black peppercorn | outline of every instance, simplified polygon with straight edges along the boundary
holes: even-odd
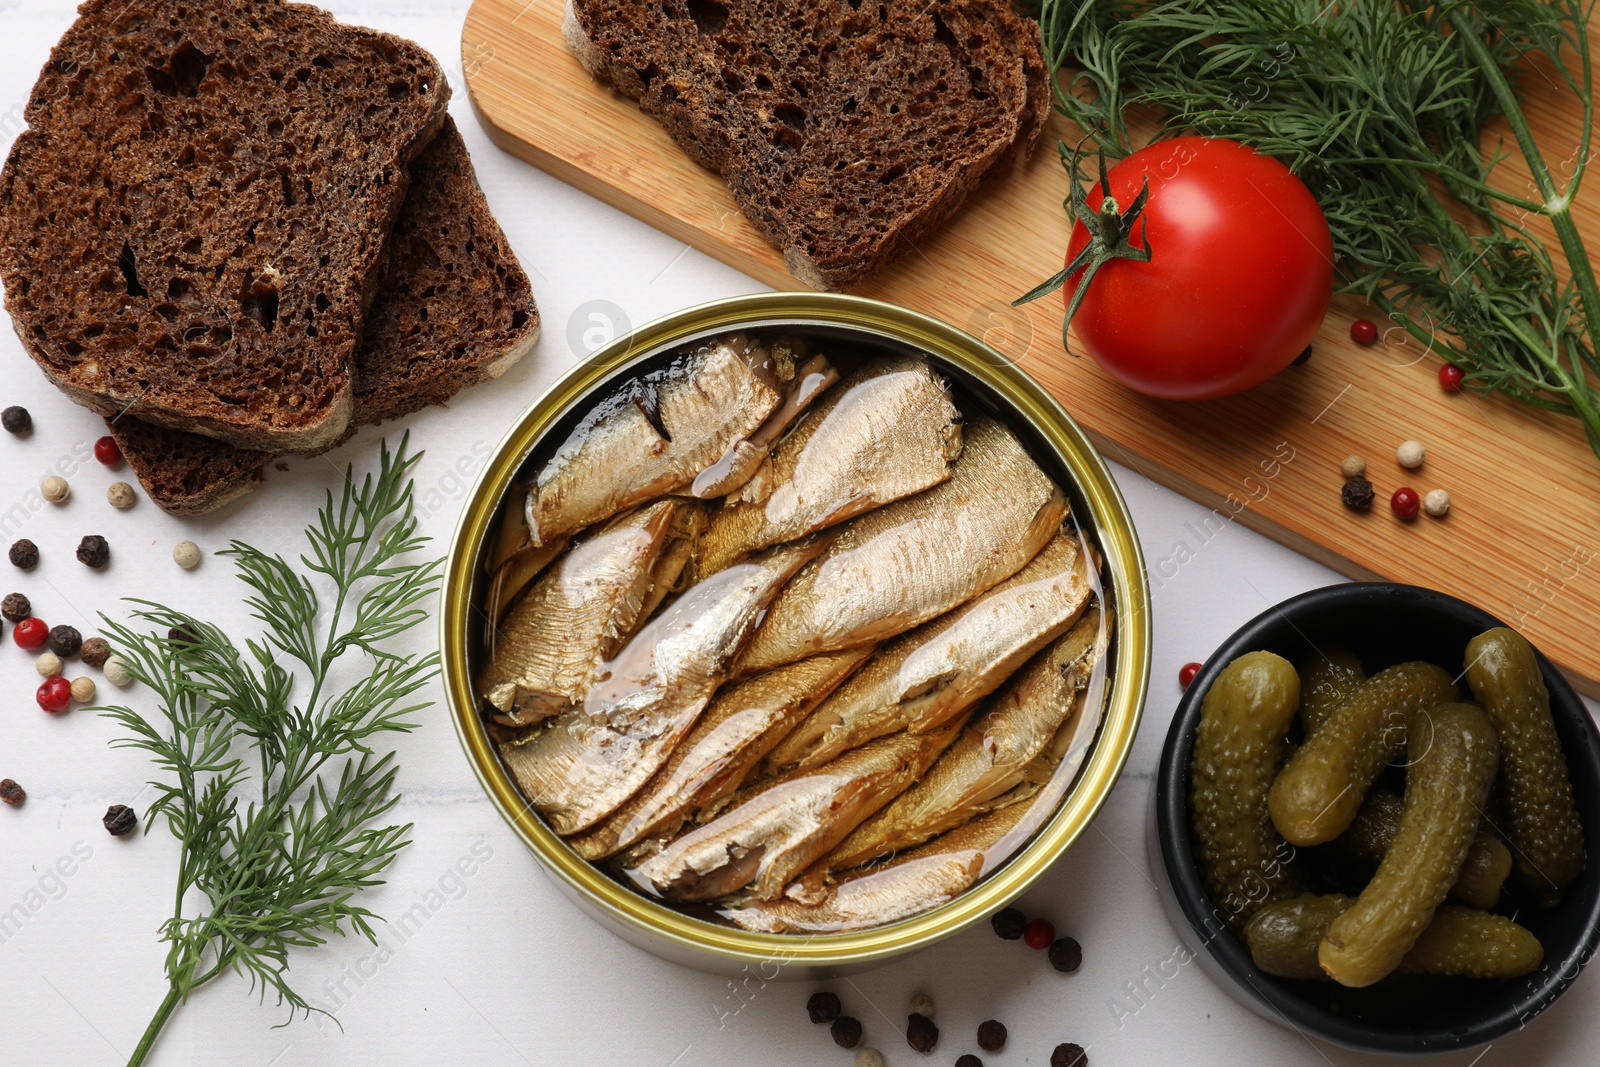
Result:
[[[929,1053],[937,1046],[939,1031],[933,1020],[924,1015],[913,1013],[908,1016],[906,1039],[911,1048],[922,1053]]]
[[[1305,364],[1312,358],[1313,352],[1313,346],[1307,345],[1304,350],[1295,357],[1291,364],[1293,366],[1300,366]]]
[[[84,641],[80,650],[80,656],[83,662],[90,667],[98,670],[104,667],[111,654],[110,646],[104,638],[93,637]]]
[[[17,622],[32,615],[31,603],[28,597],[20,593],[10,593],[5,596],[3,602],[0,602],[0,614],[8,621]]]
[[[132,809],[124,805],[114,804],[109,807],[102,820],[106,830],[114,836],[124,836],[132,832],[137,824],[137,816]]]
[[[37,547],[31,540],[24,538],[17,541],[10,547],[9,554],[10,562],[15,566],[25,570],[32,569],[39,561],[39,552]]]
[[[1062,1043],[1053,1050],[1050,1060],[1051,1067],[1088,1067],[1088,1061],[1084,1048],[1074,1043]]]
[[[1074,972],[1082,963],[1082,950],[1080,944],[1072,937],[1062,937],[1053,942],[1048,951],[1049,961],[1056,970],[1063,972]]]
[[[14,435],[24,435],[32,431],[33,426],[30,413],[25,408],[18,406],[8,406],[0,414],[0,423],[6,431]]]
[[[179,626],[170,628],[168,634],[168,641],[180,649],[184,647],[199,644],[199,638],[191,631],[185,627]]]
[[[48,646],[51,652],[63,659],[68,659],[78,654],[82,646],[82,638],[80,632],[75,628],[69,625],[58,625],[50,630],[48,641]]]
[[[1007,1038],[1007,1030],[1005,1026],[996,1020],[991,1019],[980,1024],[977,1033],[977,1042],[980,1048],[986,1051],[999,1051],[1005,1046]]]
[[[812,995],[807,1002],[807,1010],[812,1024],[830,1023],[839,1018],[841,1011],[841,1004],[838,997],[833,992],[819,992]]]
[[[1342,500],[1345,506],[1353,510],[1362,511],[1368,510],[1373,502],[1374,492],[1372,483],[1364,477],[1355,477],[1347,480],[1342,491]]]
[[[11,778],[0,780],[0,800],[13,807],[22,805],[26,798],[26,794],[22,787]]]
[[[983,1067],[983,1063],[981,1059],[975,1055],[971,1054],[964,1054],[956,1060],[955,1067]]]
[[[853,1017],[847,1016],[840,1016],[832,1022],[830,1031],[834,1041],[840,1047],[848,1049],[853,1048],[859,1043],[862,1033],[861,1023]]]
[[[1027,924],[1027,919],[1024,913],[1014,908],[1006,908],[992,917],[991,924],[996,934],[1003,939],[1010,940],[1017,940],[1023,937]]]
[[[109,545],[104,537],[99,535],[90,535],[82,538],[76,552],[77,559],[84,564],[94,569],[102,569],[108,564],[110,557]]]

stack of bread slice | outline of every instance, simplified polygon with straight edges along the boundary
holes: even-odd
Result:
[[[0,181],[0,272],[9,313],[25,347],[47,376],[75,400],[103,414],[152,500],[176,514],[211,510],[255,486],[273,455],[325,451],[367,424],[406,414],[501,372],[533,346],[539,326],[530,286],[478,188],[464,143],[445,111],[450,89],[434,57],[409,41],[340,23],[315,7],[272,0],[87,0],[41,74]]]

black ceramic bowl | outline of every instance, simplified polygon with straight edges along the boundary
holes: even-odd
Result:
[[[1395,1054],[1437,1053],[1481,1045],[1524,1025],[1548,1008],[1573,982],[1600,942],[1600,735],[1583,702],[1542,654],[1539,658],[1584,826],[1588,862],[1559,907],[1544,911],[1519,894],[1513,874],[1498,909],[1535,932],[1546,950],[1542,969],[1524,978],[1492,981],[1397,975],[1366,989],[1346,989],[1334,983],[1285,980],[1257,971],[1241,939],[1230,932],[1202,886],[1192,849],[1187,806],[1191,750],[1204,695],[1225,665],[1244,653],[1265,649],[1298,663],[1325,644],[1343,645],[1359,656],[1369,673],[1405,660],[1424,659],[1459,673],[1469,639],[1504,622],[1458,599],[1422,588],[1384,583],[1333,585],[1291,598],[1251,620],[1212,654],[1180,703],[1164,747],[1156,780],[1151,855],[1167,875],[1161,891],[1169,919],[1206,971],[1245,1006],[1268,1019],[1358,1051]]]

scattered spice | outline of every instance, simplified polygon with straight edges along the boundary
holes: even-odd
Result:
[[[882,1053],[875,1048],[867,1047],[857,1051],[853,1062],[855,1067],[886,1067],[886,1060]]]
[[[71,685],[63,676],[56,675],[46,679],[39,687],[36,693],[36,701],[44,711],[54,714],[65,710],[70,706],[72,699]]]
[[[1350,330],[1350,335],[1353,341],[1363,346],[1370,346],[1376,343],[1379,333],[1375,324],[1369,320],[1359,319],[1352,323]]]
[[[137,499],[135,491],[128,482],[118,481],[111,484],[107,491],[108,502],[115,508],[119,510],[128,510],[134,506]]]
[[[1047,919],[1034,919],[1028,923],[1024,936],[1025,943],[1031,948],[1038,950],[1046,950],[1056,938],[1053,926]]]
[[[1432,517],[1441,518],[1447,515],[1451,506],[1451,499],[1449,493],[1442,489],[1434,489],[1427,493],[1423,501],[1423,509]]]
[[[193,570],[201,562],[201,554],[199,548],[193,541],[185,540],[175,545],[173,551],[173,558],[177,565],[186,570]]]
[[[908,1018],[906,1033],[907,1043],[912,1049],[921,1053],[929,1053],[938,1045],[939,1031],[931,1018],[918,1013],[911,1013]]]
[[[13,639],[18,646],[29,651],[34,651],[44,646],[49,636],[49,625],[39,618],[27,618],[17,623],[13,631]]]
[[[841,1011],[841,1004],[836,994],[824,991],[813,994],[808,1000],[806,1006],[810,1020],[813,1024],[830,1023],[839,1018]]]
[[[983,1063],[981,1059],[975,1055],[968,1053],[959,1057],[956,1062],[956,1067],[983,1067]]]
[[[44,477],[41,483],[40,490],[45,499],[51,503],[58,504],[64,503],[70,496],[70,487],[65,479],[54,475]]]
[[[1344,505],[1351,510],[1360,511],[1367,511],[1371,506],[1375,495],[1372,483],[1364,477],[1348,478],[1341,492],[1341,498]]]
[[[94,454],[97,460],[108,467],[115,467],[122,461],[122,453],[114,437],[107,435],[97,439],[93,447]]]
[[[104,537],[99,535],[88,535],[81,539],[76,553],[77,559],[85,565],[97,570],[103,568],[109,563],[110,555],[109,545]]]
[[[110,646],[105,639],[98,637],[92,637],[84,641],[80,651],[80,658],[88,666],[95,669],[102,669],[110,657]]]
[[[1198,662],[1188,662],[1181,667],[1178,675],[1178,679],[1181,687],[1187,689],[1202,668],[1202,664]]]
[[[840,1047],[848,1049],[853,1048],[859,1043],[862,1033],[861,1023],[856,1018],[849,1016],[840,1016],[833,1021],[830,1032],[836,1044]]]
[[[1364,477],[1367,471],[1367,464],[1364,458],[1354,454],[1350,454],[1341,462],[1341,472],[1346,479],[1360,478]]]
[[[1052,1051],[1050,1062],[1051,1067],[1088,1067],[1088,1061],[1084,1048],[1074,1043],[1062,1043]]]
[[[36,566],[39,561],[39,554],[37,546],[30,539],[22,538],[10,545],[9,554],[10,563],[21,569],[28,570]]]
[[[1002,1050],[1006,1043],[1008,1034],[1005,1026],[996,1020],[990,1019],[980,1024],[977,1033],[977,1043],[982,1050],[992,1052]]]
[[[1056,970],[1066,973],[1075,972],[1082,963],[1082,946],[1072,937],[1062,937],[1053,942],[1048,952],[1049,961]]]
[[[137,824],[137,816],[131,808],[120,804],[114,804],[109,806],[102,821],[107,831],[114,836],[121,837],[131,833]]]
[[[1010,940],[1018,940],[1024,935],[1028,922],[1024,913],[1015,908],[1007,908],[992,916],[991,924],[996,934],[1003,939]]]
[[[1314,349],[1312,345],[1307,345],[1291,362],[1291,366],[1301,366],[1308,362],[1312,358]]]
[[[41,676],[46,678],[61,674],[63,667],[62,659],[52,651],[46,651],[40,655],[36,661],[36,669]]]
[[[30,599],[23,594],[15,592],[6,595],[0,605],[0,613],[5,619],[14,623],[26,618],[32,614]]]
[[[1410,487],[1402,486],[1394,491],[1391,497],[1391,508],[1395,515],[1403,521],[1409,522],[1415,519],[1420,509],[1420,499],[1416,491]]]
[[[934,1014],[934,1006],[931,997],[925,993],[917,993],[910,999],[910,1012],[932,1018]]]
[[[82,638],[80,633],[76,628],[69,625],[58,625],[50,630],[48,640],[49,650],[63,659],[68,659],[78,654],[82,645]]]
[[[24,408],[20,406],[8,406],[0,414],[0,425],[9,433],[20,436],[31,432],[33,425],[30,413]]]
[[[0,781],[0,801],[14,807],[19,806],[26,800],[26,792],[15,780],[7,778]]]
[[[1438,375],[1440,387],[1447,392],[1456,393],[1461,392],[1464,386],[1465,372],[1456,365],[1447,363],[1441,366]]]
[[[1409,440],[1402,443],[1397,450],[1396,457],[1399,464],[1406,469],[1416,469],[1421,468],[1425,460],[1425,447],[1420,441]]]
[[[182,626],[169,628],[168,635],[169,642],[179,649],[199,644],[201,639],[191,631]]]
[[[93,701],[97,691],[94,681],[86,676],[82,676],[71,680],[70,689],[72,700],[80,704],[87,704]]]
[[[103,664],[103,673],[107,681],[120,688],[128,686],[132,683],[133,678],[125,663],[118,657],[113,655]]]

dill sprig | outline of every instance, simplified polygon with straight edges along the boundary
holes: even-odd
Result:
[[[1038,6],[1045,51],[1055,77],[1056,106],[1114,156],[1132,152],[1128,113],[1156,113],[1163,134],[1194,133],[1235,139],[1286,162],[1320,201],[1333,235],[1342,287],[1375,303],[1414,338],[1466,372],[1471,386],[1581,419],[1593,448],[1600,454],[1600,410],[1595,343],[1600,334],[1600,287],[1570,209],[1591,156],[1594,116],[1588,21],[1593,0],[1358,0],[1346,3],[1309,0],[1046,0]],[[1548,78],[1579,100],[1583,115],[1579,139],[1556,170],[1535,141],[1517,96],[1518,79]],[[1486,156],[1480,147],[1486,123],[1502,116],[1533,177],[1523,190],[1489,180],[1510,149],[1503,144]],[[1527,226],[1538,215],[1550,220],[1571,276],[1560,282],[1551,252]]]
[[[372,747],[379,735],[412,730],[411,716],[431,703],[412,699],[438,673],[437,653],[411,659],[387,650],[384,644],[428,617],[423,602],[436,588],[442,562],[409,560],[429,539],[419,534],[409,474],[416,462],[403,439],[397,451],[382,446],[378,472],[359,481],[348,467],[337,504],[331,491],[306,535],[310,551],[295,564],[235,540],[226,551],[249,592],[244,600],[264,629],[262,637],[237,643],[216,626],[184,611],[135,600],[138,627],[108,620],[106,631],[132,676],[151,692],[158,714],[151,717],[124,705],[99,709],[127,730],[113,745],[145,750],[160,771],[144,828],[162,819],[181,845],[172,917],[162,925],[169,990],[129,1062],[141,1064],[173,1011],[195,988],[230,970],[244,977],[263,1000],[270,989],[294,1013],[316,1010],[286,982],[290,948],[322,945],[330,936],[356,934],[375,943],[374,914],[353,901],[359,890],[382,883],[381,875],[408,842],[409,825],[375,825],[397,804],[395,754]],[[332,606],[325,610],[317,587],[332,588]]]

